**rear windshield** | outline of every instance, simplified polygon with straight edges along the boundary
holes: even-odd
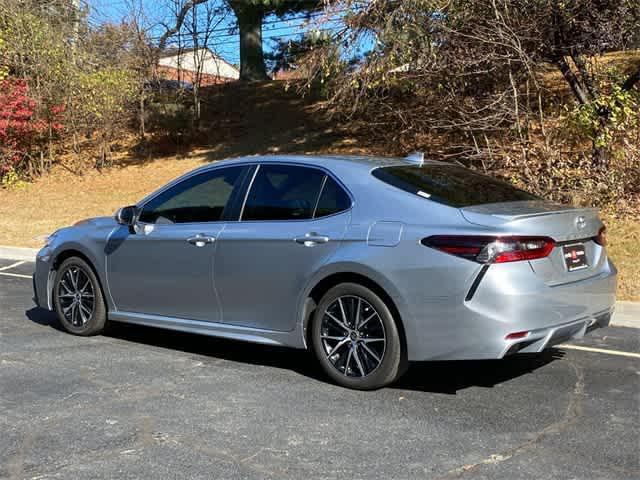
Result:
[[[440,165],[433,164],[420,166],[409,165],[405,166],[381,167],[373,170],[372,174],[377,178],[387,183],[403,190],[437,202],[458,208],[482,204],[534,200],[539,200],[540,198],[493,178],[456,165]]]

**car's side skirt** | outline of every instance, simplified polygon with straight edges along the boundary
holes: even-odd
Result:
[[[109,312],[108,320],[154,327],[186,332],[262,344],[282,346],[305,349],[302,335],[297,329],[290,332],[283,332],[214,322],[210,322],[129,312]]]

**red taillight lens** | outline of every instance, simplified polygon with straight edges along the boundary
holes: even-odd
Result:
[[[506,341],[507,340],[513,340],[525,338],[529,335],[529,331],[519,331],[521,332],[517,332],[511,333],[505,336]]]
[[[594,241],[598,244],[604,247],[607,243],[606,238],[606,227],[604,226],[600,228],[596,237],[594,237]]]
[[[423,245],[451,254],[481,263],[503,263],[516,261],[531,260],[547,257],[555,246],[554,240],[548,237],[502,236],[432,236],[421,240]]]

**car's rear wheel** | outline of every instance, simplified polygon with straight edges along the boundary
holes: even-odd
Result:
[[[78,335],[86,336],[98,334],[103,330],[106,320],[106,309],[104,299],[100,285],[91,267],[82,259],[78,257],[70,257],[63,262],[56,272],[53,289],[53,299],[56,313],[61,324],[68,332]]]
[[[351,283],[344,283],[331,288],[322,298],[317,307],[312,324],[312,340],[315,353],[326,374],[338,384],[350,388],[364,390],[380,388],[391,383],[403,373],[403,352],[398,329],[390,309],[378,295],[362,285]]]

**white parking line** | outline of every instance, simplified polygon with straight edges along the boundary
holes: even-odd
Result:
[[[8,270],[23,264],[27,262],[25,261],[19,261],[4,267],[0,267],[0,271]]]
[[[632,358],[640,358],[640,354],[636,353],[605,349],[590,347],[575,345],[571,345],[561,344],[556,346],[560,348],[569,349],[590,352],[629,357]]]
[[[0,276],[7,276],[21,278],[30,279],[33,277],[30,275],[18,274],[6,272],[0,272]]]

